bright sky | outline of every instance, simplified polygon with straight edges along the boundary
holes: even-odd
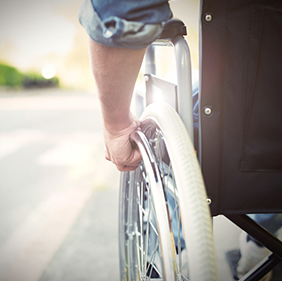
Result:
[[[87,79],[92,81],[94,79],[88,75],[89,71],[88,66],[89,64],[87,46],[87,38],[85,30],[80,26],[77,15],[78,9],[83,0],[10,0],[0,2],[0,60],[19,68],[22,71],[34,70],[40,72],[44,65],[50,64],[54,65],[61,80],[65,80],[65,84],[70,84],[85,85],[88,81],[81,81],[78,79]],[[82,74],[83,70],[88,73]],[[82,76],[88,76],[84,78]]]
[[[5,46],[5,44],[19,50],[18,54],[13,52],[14,60],[19,60],[24,65],[25,60],[30,58],[31,54],[33,57],[50,53],[64,54],[71,50],[76,29],[74,24],[67,20],[56,8],[59,3],[68,9],[68,1],[53,1],[31,0],[11,0],[7,1],[1,1],[0,8],[0,48]],[[28,56],[25,59],[22,55]]]
[[[74,25],[62,17],[48,1],[13,1],[4,1],[5,6],[1,8],[1,13],[0,22],[1,28],[0,33],[1,39],[8,39],[12,42],[22,46],[21,47],[24,51],[35,54],[43,54],[52,51],[62,53],[71,48],[71,46],[75,29]],[[51,32],[55,30],[57,32]]]

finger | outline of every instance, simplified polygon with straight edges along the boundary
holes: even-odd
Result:
[[[126,164],[120,163],[116,163],[117,168],[121,171],[132,171],[136,169],[140,164],[142,160],[142,157],[139,151],[135,150],[134,152],[133,150],[133,156],[130,162],[128,160]]]
[[[110,156],[109,158],[109,154],[106,150],[105,152],[105,159],[109,161],[111,161]]]
[[[133,154],[131,161],[127,164],[129,165],[133,165],[131,164],[136,165],[138,162],[139,164],[142,160],[142,158],[141,154],[139,150],[135,150],[134,149]]]
[[[130,141],[131,146],[133,150],[137,150],[138,148],[137,143],[136,145],[136,141],[135,143],[134,141],[130,139],[129,141]]]
[[[135,166],[130,166],[120,165],[116,165],[117,169],[121,172],[133,171],[136,170],[139,165]]]
[[[109,154],[107,146],[104,144],[104,148],[105,158],[106,160],[111,161],[110,158],[110,154]]]

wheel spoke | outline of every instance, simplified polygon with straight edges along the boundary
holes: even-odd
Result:
[[[149,192],[148,190],[148,202],[149,208],[147,212],[148,212],[148,214],[146,226],[146,233],[145,250],[145,261],[143,266],[145,271],[145,267],[147,263],[148,256],[149,240],[149,232],[150,222],[151,206]]]
[[[139,207],[139,218],[140,236],[140,245],[139,247],[140,255],[138,253],[138,259],[141,255],[141,263],[139,258],[139,269],[143,268],[144,264],[144,260],[143,249],[144,245],[143,240],[143,221],[142,216],[144,215],[143,200],[143,188],[142,183],[137,183],[137,193],[138,198],[137,199],[137,203]]]
[[[152,255],[150,261],[149,260],[147,269],[150,269],[150,272],[149,277],[151,277],[152,271],[153,269],[157,272],[160,277],[161,275],[161,274],[158,269],[155,265],[154,262],[158,248],[159,248],[159,237],[156,242],[155,248],[152,253]]]

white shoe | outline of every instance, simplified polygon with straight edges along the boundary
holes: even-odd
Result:
[[[247,240],[247,234],[243,231],[240,236],[240,247],[241,257],[238,263],[237,270],[237,274],[238,278],[242,277],[255,266],[267,256],[270,254],[270,251],[264,247],[258,246],[255,242],[251,240]],[[268,281],[271,279],[272,273],[273,272],[270,272],[259,281]]]

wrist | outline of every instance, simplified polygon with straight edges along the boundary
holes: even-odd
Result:
[[[117,118],[110,120],[108,120],[104,119],[104,128],[107,133],[113,136],[117,136],[124,133],[126,130],[126,132],[131,131],[131,132],[135,130],[140,126],[140,122],[139,119],[130,113],[128,116],[124,116],[121,118]]]
[[[122,118],[105,119],[104,120],[104,127],[107,132],[112,135],[116,135],[120,133],[122,131],[127,128],[132,124],[133,120],[130,116],[126,116]]]

